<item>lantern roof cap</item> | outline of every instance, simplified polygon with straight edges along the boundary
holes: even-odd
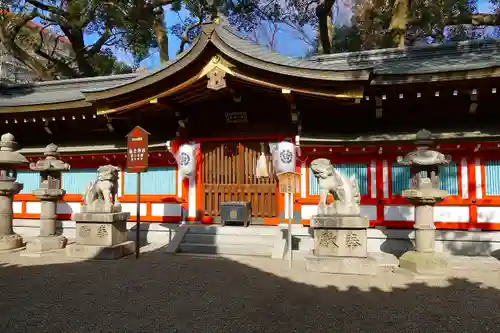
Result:
[[[0,138],[0,165],[17,165],[28,164],[27,159],[21,154],[16,151],[17,145],[14,136],[10,133],[4,133]]]

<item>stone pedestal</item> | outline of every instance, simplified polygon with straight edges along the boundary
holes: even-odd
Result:
[[[403,196],[407,198],[411,202],[415,204],[415,222],[414,226],[415,234],[415,244],[414,251],[408,251],[401,256],[399,262],[400,267],[416,274],[429,275],[438,275],[445,274],[450,269],[446,254],[435,252],[435,227],[433,214],[434,212],[434,204],[446,198],[447,192],[442,190],[431,188],[424,188],[422,189],[411,189],[403,191]]]
[[[134,253],[136,244],[132,241],[127,241],[127,232],[126,223],[131,213],[120,212],[118,213],[74,213],[72,219],[76,221],[76,243],[72,244],[67,247],[67,255],[74,258],[91,259],[117,259]]]
[[[33,242],[27,243],[26,248],[28,255],[39,254],[50,251],[59,250],[65,248],[67,244],[67,239],[62,235],[57,235],[56,224],[57,214],[56,216],[57,201],[64,195],[65,191],[58,189],[44,189],[40,188],[32,192],[41,202],[40,225],[40,233]]]
[[[13,196],[22,190],[23,185],[16,182],[17,176],[16,168],[29,163],[24,156],[17,152],[17,144],[14,140],[14,136],[9,133],[1,135],[0,142],[0,251],[13,250],[22,247],[23,244],[22,237],[14,233],[13,228]]]
[[[312,255],[305,258],[306,265],[306,269],[310,271],[341,274],[375,275],[377,271],[378,266],[376,261],[367,257],[367,229],[370,223],[366,217],[358,216],[326,215],[316,215],[311,218],[311,227],[313,231],[314,241],[314,249]]]
[[[22,237],[13,231],[13,195],[19,193],[22,189],[22,185],[13,181],[4,181],[0,180],[0,251],[13,250],[22,247],[23,243]]]

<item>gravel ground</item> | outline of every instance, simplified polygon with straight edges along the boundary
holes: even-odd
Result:
[[[82,261],[71,260],[59,254],[40,258],[21,257],[18,253],[0,254],[0,333],[43,332],[85,332],[162,332],[281,332],[398,332],[500,332],[500,273],[472,270],[456,271],[453,276],[423,281],[417,281],[406,275],[388,270],[375,277],[343,276],[305,272],[299,262],[290,271],[286,263],[267,259],[237,257],[229,258],[199,257],[167,255],[158,250],[143,254],[138,261],[131,257],[112,262]]]

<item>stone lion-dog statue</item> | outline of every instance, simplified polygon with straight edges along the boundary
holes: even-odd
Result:
[[[120,168],[112,165],[106,165],[98,168],[97,171],[98,172],[97,179],[91,182],[84,195],[84,204],[83,211],[91,213],[114,213],[121,212],[121,205],[118,200],[118,181]]]
[[[319,214],[326,214],[351,215],[360,215],[360,194],[358,185],[355,176],[350,177],[349,179],[334,168],[330,160],[323,158],[312,160],[310,167],[315,177],[318,179],[320,200],[319,205]],[[334,200],[332,204],[328,205],[328,197],[329,193],[333,196]]]

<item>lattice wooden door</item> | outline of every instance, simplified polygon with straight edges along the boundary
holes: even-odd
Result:
[[[228,201],[250,201],[252,205],[252,212],[254,217],[277,217],[277,183],[273,171],[267,143],[264,145],[267,158],[270,177],[257,179],[255,172],[257,161],[261,153],[261,146],[259,142],[245,142],[241,143],[207,144],[203,145],[202,182],[204,190],[203,202],[205,214],[209,216],[216,217],[220,215],[220,203]]]

